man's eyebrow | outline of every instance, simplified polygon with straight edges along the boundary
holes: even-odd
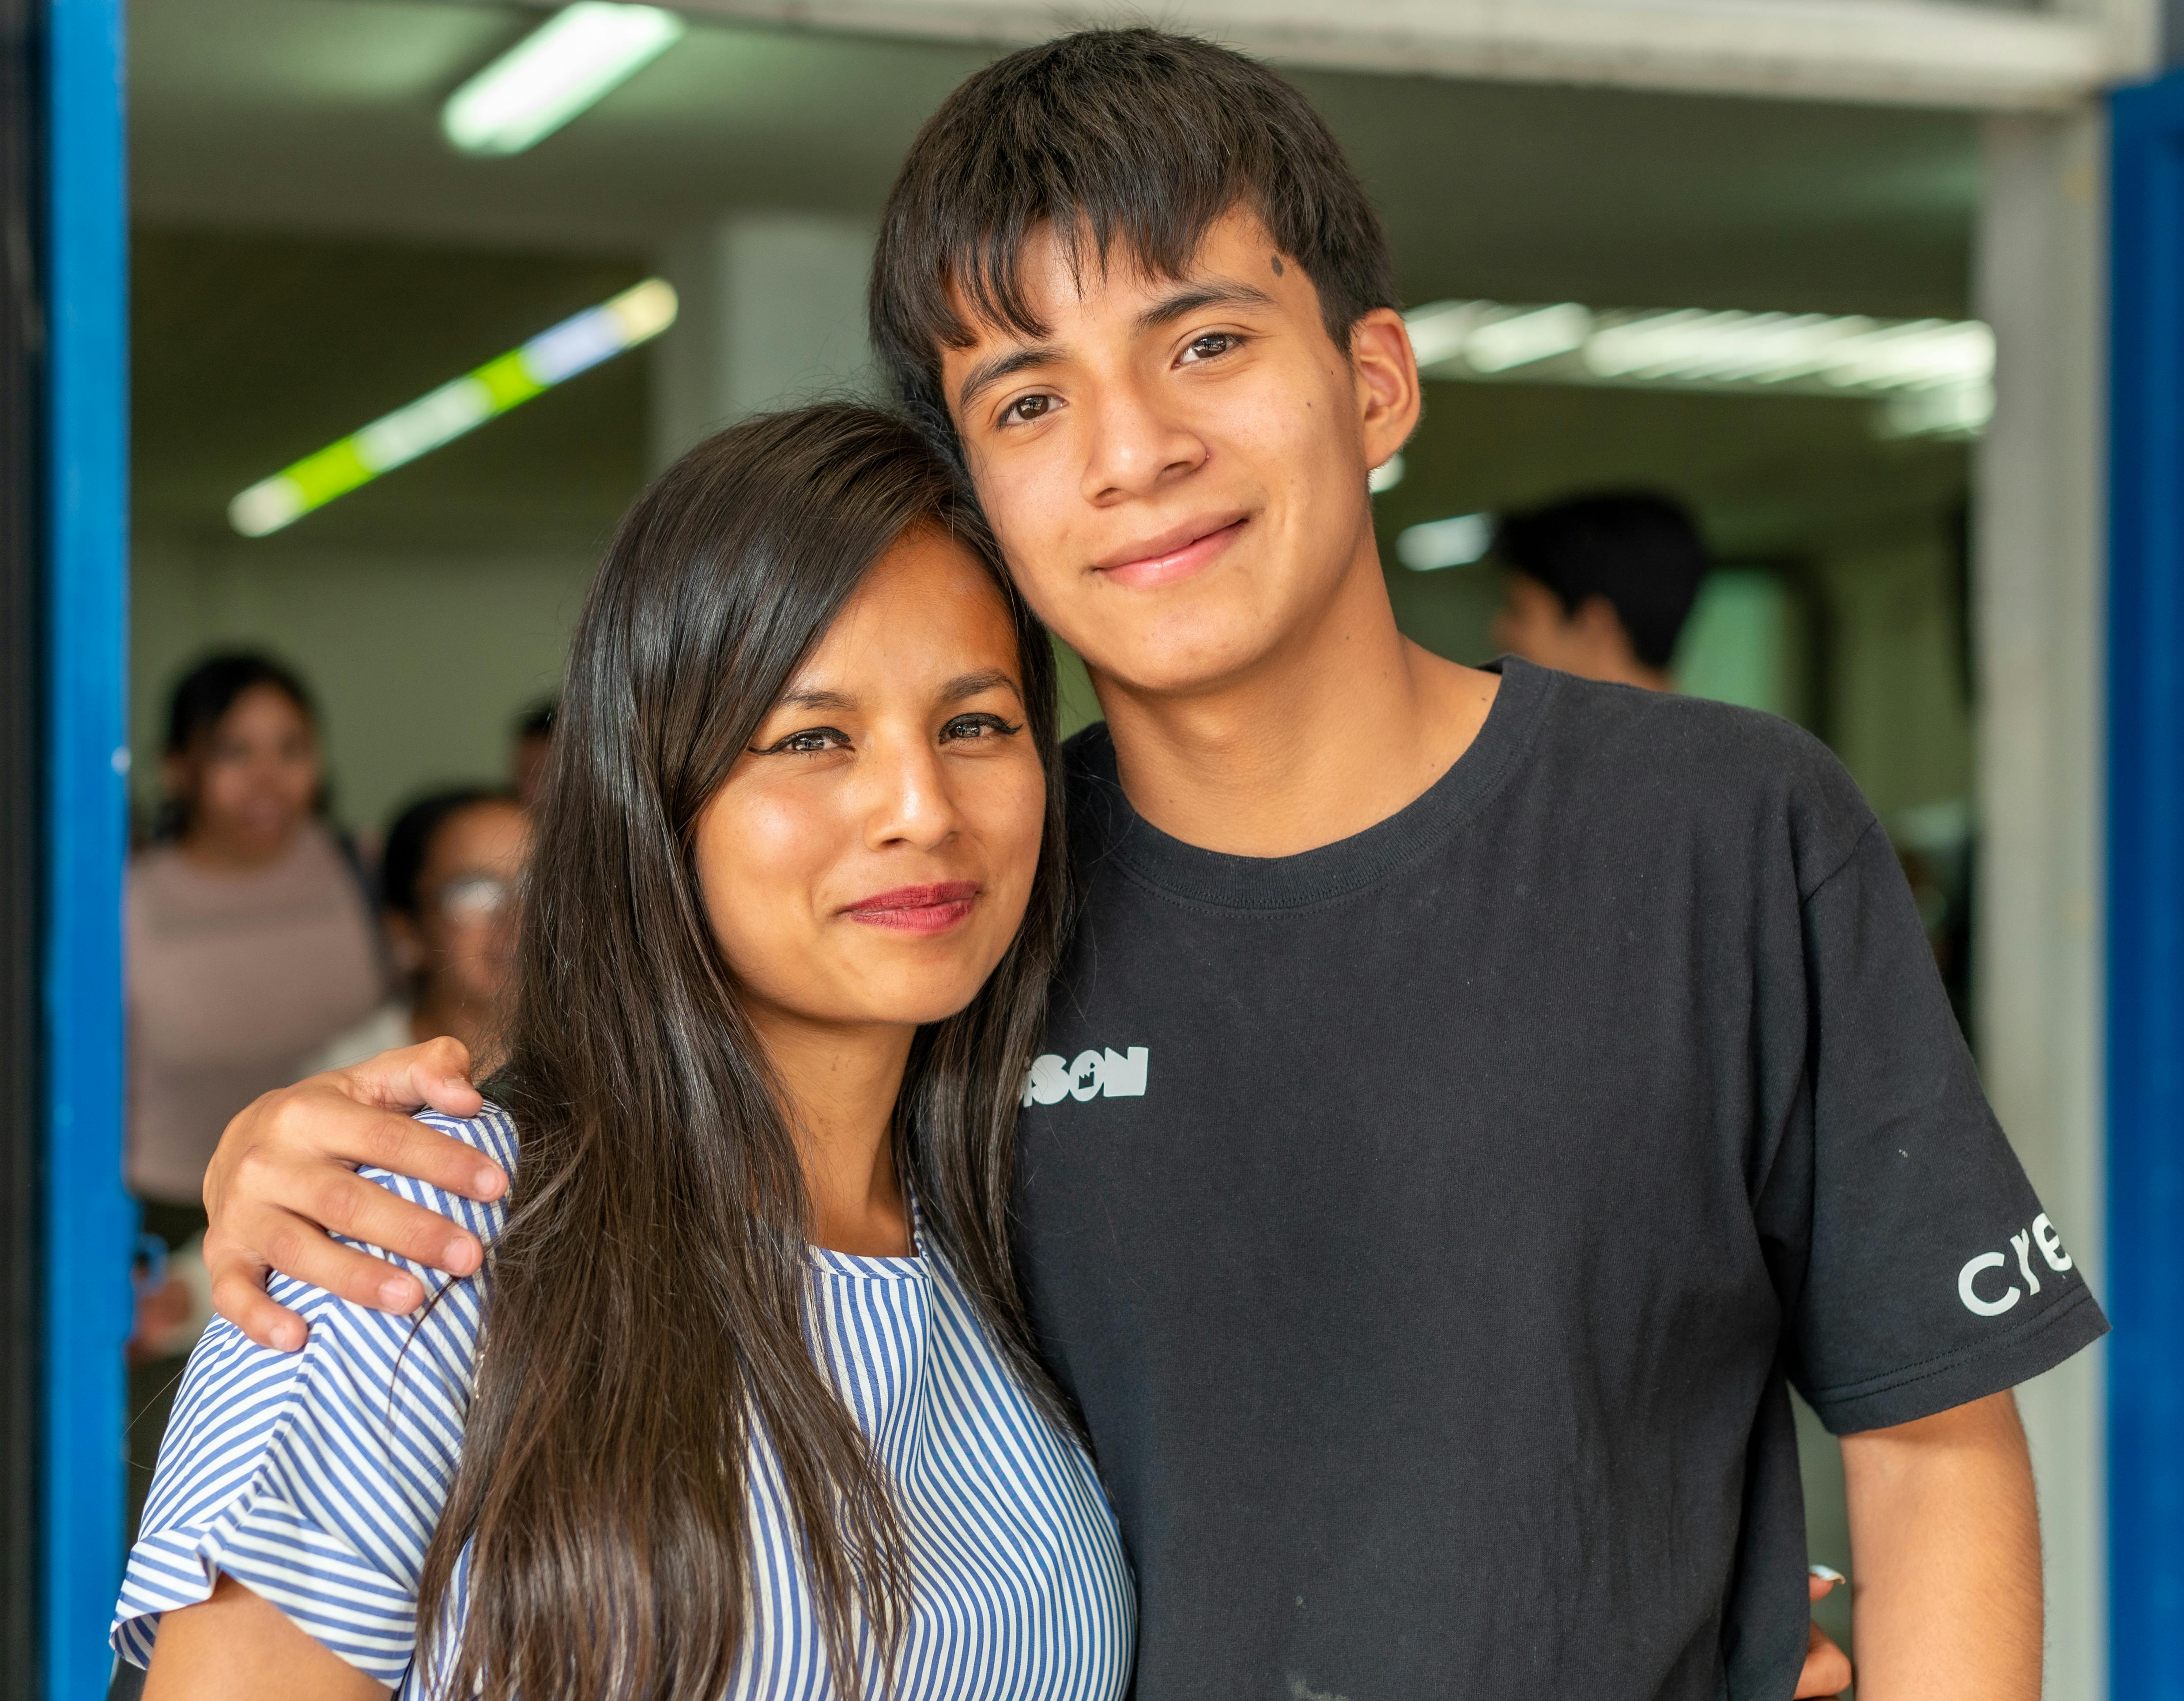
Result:
[[[964,674],[951,680],[941,689],[940,701],[948,703],[958,703],[995,688],[1006,689],[1022,701],[1022,694],[1012,677],[1002,670],[992,669]]]
[[[959,388],[956,404],[959,410],[967,411],[973,399],[984,390],[1022,370],[1050,363],[1059,358],[1059,350],[1052,344],[1024,345],[974,364]]]
[[[1210,306],[1240,306],[1269,307],[1275,304],[1273,297],[1264,291],[1240,281],[1192,284],[1178,289],[1141,312],[1137,321],[1139,330],[1156,329]]]

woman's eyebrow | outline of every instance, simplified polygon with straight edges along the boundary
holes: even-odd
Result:
[[[1014,680],[1005,671],[994,669],[961,675],[950,681],[941,690],[940,701],[950,703],[959,702],[996,688],[1006,689],[1022,701],[1021,693]]]
[[[785,691],[775,702],[776,709],[790,709],[852,711],[856,706],[855,699],[845,693],[822,688],[806,688]]]

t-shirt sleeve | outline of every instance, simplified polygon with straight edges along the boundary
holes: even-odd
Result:
[[[1769,1193],[1786,1240],[1803,1242],[1802,1279],[1790,1299],[1790,1376],[1830,1429],[1840,1434],[1910,1421],[2010,1387],[2052,1367],[2106,1331],[2107,1322],[1991,1111],[1938,976],[1906,881],[1883,831],[1875,823],[1802,901],[1806,1092]]]
[[[164,1437],[138,1537],[131,1552],[110,1635],[118,1654],[148,1666],[161,1614],[208,1599],[223,1572],[266,1599],[324,1646],[390,1688],[402,1684],[415,1651],[417,1586],[460,1454],[481,1318],[481,1279],[454,1281],[396,1258],[439,1296],[424,1312],[403,1317],[370,1310],[287,1278],[275,1278],[269,1292],[306,1318],[309,1338],[295,1354],[260,1348],[225,1320],[215,1320],[191,1356]],[[361,1171],[402,1197],[458,1220],[490,1245],[503,1213],[380,1170]],[[505,1115],[492,1105],[474,1121],[421,1117],[513,1168],[515,1140]]]

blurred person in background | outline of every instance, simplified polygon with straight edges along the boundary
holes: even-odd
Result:
[[[511,782],[517,800],[526,809],[535,808],[545,774],[559,705],[557,698],[549,697],[532,705],[519,716],[513,729],[510,763]]]
[[[385,987],[370,896],[352,852],[317,817],[325,789],[316,712],[304,684],[289,669],[260,654],[232,652],[209,657],[181,680],[171,699],[160,773],[164,800],[153,844],[134,859],[126,877],[125,915],[128,1072],[127,1182],[142,1206],[145,1231],[173,1252],[160,1282],[147,1282],[131,1344],[132,1487],[141,1503],[175,1376],[210,1309],[197,1248],[205,1225],[201,1192],[205,1165],[228,1119],[263,1092],[295,1080],[303,1059],[374,1007]]]
[[[397,817],[387,835],[381,870],[382,921],[396,968],[407,984],[359,1025],[332,1039],[305,1067],[305,1074],[346,1067],[386,1050],[445,1036],[459,1039],[476,1058],[492,1059],[499,1014],[513,970],[515,891],[530,848],[528,813],[510,793],[484,787],[443,790],[413,802]]]
[[[1647,493],[1595,495],[1566,500],[1502,518],[1490,556],[1508,570],[1504,601],[1494,625],[1497,648],[1578,676],[1663,691],[1674,689],[1671,668],[1676,644],[1713,562],[1690,513],[1671,499]]]

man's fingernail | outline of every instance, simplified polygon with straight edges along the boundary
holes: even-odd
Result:
[[[476,1186],[479,1193],[488,1198],[498,1196],[503,1182],[502,1172],[496,1169],[488,1168],[477,1172]]]
[[[411,1284],[401,1280],[391,1280],[383,1283],[379,1290],[382,1299],[393,1309],[405,1311],[412,1308],[415,1303]]]
[[[465,1238],[456,1238],[449,1242],[443,1259],[443,1267],[458,1274],[466,1272],[475,1262],[471,1242]]]
[[[1809,1574],[1814,1577],[1831,1584],[1841,1584],[1847,1580],[1844,1574],[1828,1565],[1816,1564],[1809,1566]]]
[[[303,1345],[303,1335],[299,1328],[291,1324],[283,1324],[276,1326],[272,1331],[273,1343],[276,1349],[285,1352],[293,1352]]]

